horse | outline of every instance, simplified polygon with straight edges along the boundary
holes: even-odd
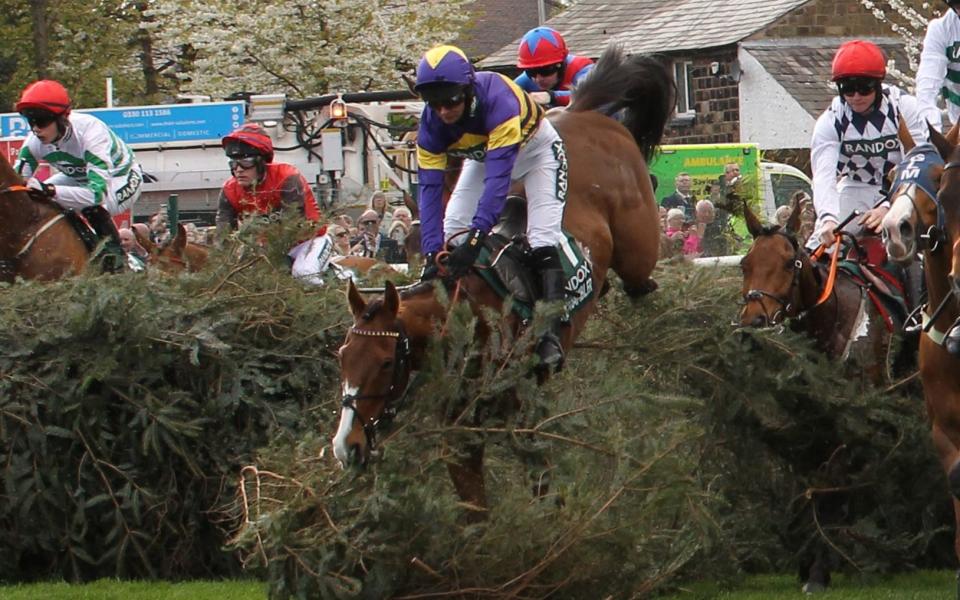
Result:
[[[744,214],[748,231],[754,240],[740,263],[743,279],[741,291],[743,304],[738,323],[743,327],[765,327],[779,325],[790,319],[793,325],[803,328],[821,350],[831,357],[845,360],[852,355],[856,356],[871,382],[879,383],[884,380],[890,347],[894,340],[893,319],[881,311],[879,301],[871,301],[865,281],[856,281],[845,271],[840,269],[828,290],[829,278],[825,268],[814,261],[796,236],[801,224],[801,205],[796,203],[785,227],[763,225],[749,207],[745,205]],[[879,286],[882,282],[870,282]]]
[[[0,282],[12,283],[18,277],[28,280],[55,280],[68,275],[83,273],[89,261],[89,251],[72,223],[69,215],[53,201],[39,194],[29,192],[5,156],[0,155]]]
[[[945,136],[930,128],[930,139],[938,155],[908,154],[900,168],[912,168],[918,176],[915,182],[907,182],[894,190],[889,211],[882,222],[884,239],[889,257],[902,264],[909,264],[922,252],[927,301],[923,309],[923,327],[919,347],[919,370],[932,439],[946,476],[955,516],[954,550],[960,561],[960,360],[948,352],[944,345],[946,335],[955,326],[960,315],[957,299],[957,277],[960,272],[960,149],[956,142],[960,136],[960,121]],[[900,137],[905,146],[915,150],[910,134],[901,129]],[[955,596],[960,600],[960,578]]]
[[[670,70],[656,57],[641,55],[626,57],[619,47],[607,47],[590,76],[579,86],[573,102],[566,110],[547,113],[564,142],[569,164],[568,193],[562,226],[582,245],[592,264],[592,290],[603,290],[610,267],[620,276],[626,293],[635,298],[657,289],[651,275],[659,256],[659,218],[647,163],[662,136],[673,109],[676,90]],[[383,296],[366,302],[351,281],[346,292],[354,321],[340,350],[342,409],[338,429],[331,443],[336,457],[344,467],[352,463],[367,464],[376,441],[377,423],[394,412],[405,394],[411,373],[420,369],[427,345],[448,314],[432,281],[399,292],[389,281]],[[482,516],[487,509],[483,469],[483,441],[462,448],[447,466],[459,498]],[[468,303],[481,322],[476,333],[480,339],[496,325],[483,323],[484,308],[502,309],[501,299],[476,271],[459,279],[454,296]],[[597,306],[598,294],[592,294],[582,308],[573,314],[560,338],[567,352]],[[515,332],[520,329],[519,319],[511,322]],[[621,121],[607,116],[621,111]]]
[[[764,226],[747,205],[744,209],[745,222],[754,240],[741,262],[743,281],[741,290],[743,303],[738,324],[742,327],[770,327],[790,322],[791,327],[803,330],[814,340],[816,347],[830,357],[849,362],[851,375],[863,373],[870,384],[881,384],[889,379],[888,360],[897,340],[894,330],[900,326],[896,319],[888,323],[878,308],[882,301],[871,297],[865,281],[856,281],[844,270],[838,270],[832,279],[825,267],[814,261],[796,234],[801,228],[802,202],[796,202],[785,226]],[[818,540],[800,555],[799,574],[805,594],[825,590],[830,584],[831,552],[824,540]],[[809,506],[821,522],[840,522],[849,511],[849,497],[845,492],[835,491],[812,496]],[[897,371],[910,362],[913,354],[905,342],[894,363]],[[822,456],[790,458],[814,464],[828,464],[832,457],[829,452]]]
[[[175,236],[162,244],[156,244],[144,233],[142,228],[137,227],[133,229],[138,242],[148,251],[148,265],[158,267],[163,273],[174,274],[180,273],[186,270],[191,273],[200,271],[205,265],[208,259],[209,250],[203,245],[187,241],[187,232],[182,223],[178,223]]]

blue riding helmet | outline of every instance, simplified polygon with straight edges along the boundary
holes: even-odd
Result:
[[[448,45],[441,45],[426,52],[418,65],[415,90],[425,101],[440,100],[456,95],[461,92],[475,80],[475,72],[470,62],[462,50],[456,47]]]

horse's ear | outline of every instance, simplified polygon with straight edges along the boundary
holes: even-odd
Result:
[[[946,135],[946,139],[953,145],[957,145],[960,141],[960,120],[951,126]]]
[[[355,319],[359,321],[366,308],[366,303],[354,284],[353,279],[349,279],[348,286],[347,295],[351,311]]]
[[[177,233],[172,243],[173,248],[177,253],[181,253],[184,249],[186,245],[187,241],[187,235],[185,227],[182,223],[177,223]]]
[[[901,118],[898,125],[898,135],[904,154],[913,149],[916,145],[912,135],[907,126],[906,119]]]
[[[750,208],[746,200],[743,200],[743,210],[744,216],[749,233],[755,238],[762,234],[763,226],[759,219]]]
[[[399,310],[400,299],[399,294],[394,284],[388,280],[385,285],[384,300],[384,308],[395,318]]]
[[[804,201],[809,198],[804,191],[798,190],[793,196],[791,200],[792,208],[790,216],[785,224],[785,228],[788,233],[795,235],[800,231],[801,219]]]
[[[939,154],[944,160],[948,160],[955,144],[950,142],[948,138],[932,127],[930,129],[930,140],[937,149]],[[953,129],[948,134],[953,132]]]

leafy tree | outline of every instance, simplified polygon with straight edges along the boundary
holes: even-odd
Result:
[[[410,69],[425,48],[454,38],[469,14],[462,8],[472,0],[440,0],[430,3],[428,11],[418,5],[382,0],[298,0],[282,3],[260,0],[238,3],[227,0],[157,0],[145,14],[160,23],[156,30],[159,52],[181,62],[177,71],[182,91],[222,97],[239,91],[260,92],[284,92],[298,96],[314,95],[342,89],[351,91],[386,88],[399,84],[398,70]]]

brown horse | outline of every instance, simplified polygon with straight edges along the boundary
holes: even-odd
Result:
[[[955,515],[955,553],[960,560],[960,360],[945,349],[945,337],[956,324],[960,314],[957,299],[957,283],[960,270],[960,149],[957,145],[960,129],[959,122],[945,137],[931,128],[930,136],[937,153],[923,153],[923,146],[914,147],[908,133],[900,132],[901,140],[906,139],[913,151],[906,156],[899,170],[913,169],[917,176],[917,183],[907,182],[895,189],[891,207],[882,224],[887,250],[890,258],[907,265],[914,260],[918,252],[923,252],[927,302],[923,310],[923,333],[920,340],[919,353],[920,375],[933,442],[947,477]],[[960,600],[960,583],[956,596]]]
[[[53,201],[27,192],[21,177],[13,169],[5,156],[0,155],[0,282],[12,283],[17,278],[43,280],[51,280],[82,272],[88,263],[89,252],[69,219]]]
[[[163,272],[170,274],[176,274],[186,270],[191,273],[200,271],[207,263],[209,251],[205,246],[187,241],[187,233],[183,224],[178,223],[176,235],[162,244],[156,244],[144,233],[142,228],[136,226],[133,230],[138,241],[148,252],[148,265],[157,267]]]
[[[589,78],[579,87],[573,104],[565,111],[556,111],[548,115],[564,141],[569,163],[569,191],[563,219],[564,228],[582,244],[592,263],[593,296],[562,331],[562,345],[568,351],[594,308],[610,267],[619,274],[629,295],[637,296],[657,288],[650,276],[656,264],[659,242],[659,221],[647,161],[660,139],[674,105],[675,87],[669,69],[653,57],[635,55],[627,58],[617,47],[606,50]],[[432,284],[422,284],[400,293],[388,282],[384,296],[367,303],[351,282],[347,297],[355,320],[340,351],[343,404],[339,428],[332,442],[335,455],[343,464],[367,462],[375,439],[377,424],[384,415],[394,412],[405,391],[411,372],[419,369],[429,340],[435,336],[435,327],[444,322],[446,312]],[[482,512],[486,505],[483,469],[483,446],[480,442],[458,453],[459,459],[447,464],[459,497]],[[479,275],[473,274],[460,278],[458,297],[468,300],[475,314],[482,316],[482,307],[502,308],[501,300]],[[623,109],[621,123],[598,111],[603,108],[611,114]],[[480,327],[477,334],[482,336],[486,327]]]
[[[866,286],[853,280],[843,270],[839,271],[828,297],[821,300],[828,277],[826,268],[813,261],[796,236],[800,226],[801,210],[798,202],[784,228],[762,225],[756,215],[746,206],[744,212],[748,229],[755,240],[740,263],[743,274],[742,295],[744,305],[740,314],[740,325],[746,327],[762,327],[776,325],[792,318],[816,341],[818,347],[829,355],[843,360],[855,355],[859,367],[863,368],[871,381],[882,382],[887,371],[888,352],[893,339],[893,332],[888,328],[882,315],[868,295]]]

